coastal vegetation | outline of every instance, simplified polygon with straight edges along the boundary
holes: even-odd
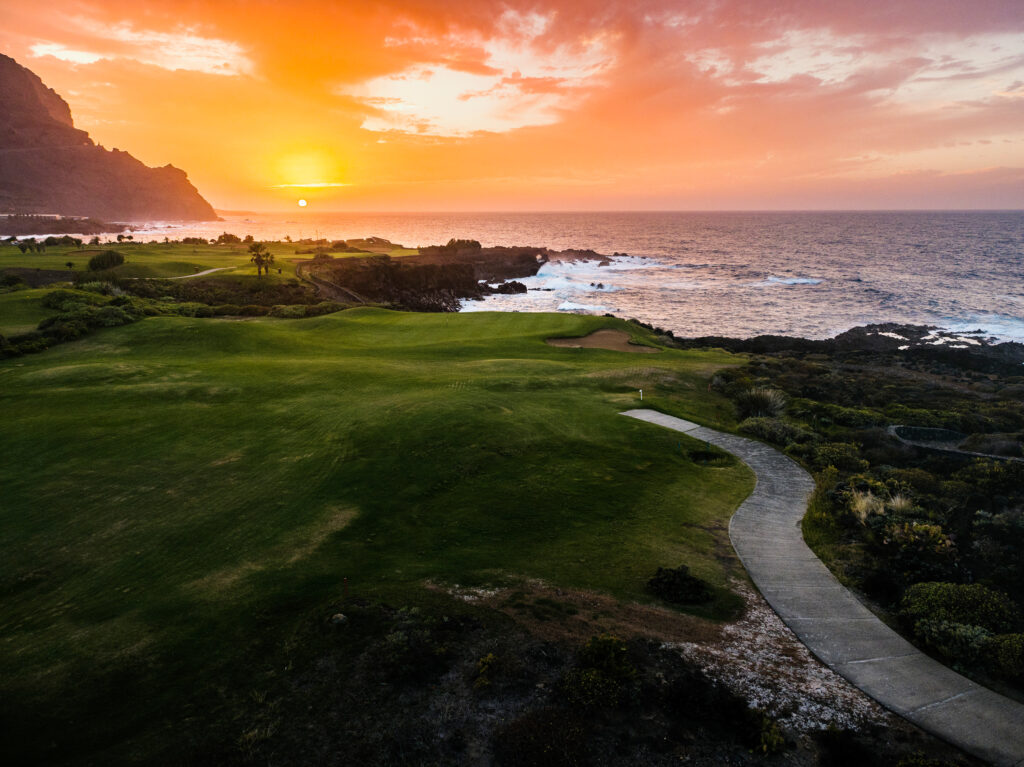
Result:
[[[841,580],[872,599],[909,638],[940,659],[997,687],[1007,683],[1024,692],[1024,626],[1020,607],[1024,602],[1024,460],[1024,378],[1017,364],[1002,362],[998,353],[923,348],[909,352],[856,350],[780,350],[716,375],[714,387],[734,400],[741,432],[775,445],[816,473],[817,489],[804,522],[805,537]],[[890,427],[900,425],[902,435],[926,439],[920,446],[897,439]]]

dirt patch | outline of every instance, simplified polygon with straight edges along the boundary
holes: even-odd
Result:
[[[597,634],[608,633],[624,639],[638,637],[651,638],[668,643],[707,643],[721,640],[723,626],[715,622],[657,606],[621,602],[610,596],[588,591],[556,588],[539,581],[529,581],[514,588],[494,589],[469,589],[456,586],[445,589],[458,599],[494,609],[509,616],[533,635],[547,641],[583,642]]]
[[[612,329],[600,329],[584,337],[568,338],[552,338],[546,339],[546,343],[553,346],[572,348],[598,348],[608,350],[633,353],[660,353],[659,349],[635,344],[630,342],[630,335],[624,331]]]

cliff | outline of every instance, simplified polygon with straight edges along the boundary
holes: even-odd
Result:
[[[170,165],[158,168],[148,167],[128,153],[97,146],[86,132],[75,128],[68,104],[36,75],[7,56],[0,54],[0,212],[25,213],[53,213],[121,221],[144,220],[214,220],[218,218],[212,207],[188,180],[185,172]]]

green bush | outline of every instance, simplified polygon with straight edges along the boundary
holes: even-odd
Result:
[[[690,574],[689,569],[685,564],[675,568],[658,568],[655,575],[647,582],[647,589],[663,600],[678,604],[698,604],[709,601],[713,597],[713,593],[709,585],[699,578]]]
[[[768,442],[785,446],[794,443],[806,443],[814,440],[817,436],[812,432],[777,418],[757,417],[744,420],[738,427],[741,432],[760,438]]]
[[[978,584],[958,584],[939,582],[917,583],[908,588],[901,603],[901,615],[914,624],[924,620],[966,624],[980,627],[994,634],[1012,633],[1021,626],[1021,614],[1018,606],[1007,595]]]
[[[187,302],[174,305],[173,310],[176,314],[187,317],[206,318],[214,316],[214,312],[213,308],[205,304],[193,302]]]
[[[941,620],[924,619],[916,622],[913,628],[914,635],[927,647],[945,658],[968,665],[978,665],[986,659],[993,636],[991,632],[980,626]]]
[[[345,305],[335,302],[329,301],[325,301],[314,305],[310,305],[306,307],[306,316],[313,317],[337,312],[346,309]]]
[[[111,270],[123,264],[125,260],[123,255],[115,251],[110,250],[106,250],[92,257],[88,263],[88,270],[93,272]]]
[[[60,311],[74,311],[83,306],[97,306],[105,304],[105,300],[102,296],[88,292],[64,290],[54,290],[42,297],[41,302],[43,307]]]
[[[1006,679],[1014,679],[1024,675],[1024,634],[1018,633],[1002,634],[993,637],[990,644],[991,664],[995,672]]]
[[[780,753],[786,748],[786,741],[776,721],[765,712],[759,709],[754,709],[753,717],[756,734],[750,740],[757,740],[753,745],[756,752],[769,756]]]
[[[959,553],[954,543],[941,526],[917,521],[904,521],[898,518],[891,519],[887,516],[876,516],[868,521],[869,526],[880,533],[880,550],[889,557],[890,570],[899,575],[904,584],[939,581],[955,577],[959,559]]]
[[[821,470],[829,466],[833,466],[841,471],[854,472],[862,472],[868,470],[869,464],[866,460],[861,459],[857,445],[850,443],[824,443],[815,448],[814,463],[816,469]]]
[[[93,323],[98,327],[114,327],[129,324],[135,320],[124,308],[117,306],[106,306],[100,308],[96,313]]]
[[[628,646],[622,640],[604,633],[587,641],[577,654],[578,667],[565,673],[559,683],[560,690],[570,704],[587,708],[612,708],[626,701],[628,690],[628,683],[636,674],[636,670],[628,658]]]
[[[622,702],[624,695],[622,680],[610,676],[601,670],[594,668],[578,668],[566,672],[560,680],[559,688],[568,703],[585,708],[614,708]]]
[[[268,316],[279,318],[296,319],[306,317],[306,305],[276,305],[270,309]]]
[[[581,666],[599,670],[614,678],[623,679],[633,676],[637,671],[630,661],[628,655],[628,648],[625,642],[609,634],[604,634],[590,638],[578,653],[578,660]]]

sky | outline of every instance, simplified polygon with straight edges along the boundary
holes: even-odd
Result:
[[[310,210],[435,211],[1024,208],[1024,3],[1020,0],[674,0],[503,2],[484,0],[333,0],[108,0],[0,0],[0,50],[32,70],[69,102],[77,125],[104,147],[126,150],[148,164],[180,166],[214,207],[224,210],[286,210],[307,199]]]

